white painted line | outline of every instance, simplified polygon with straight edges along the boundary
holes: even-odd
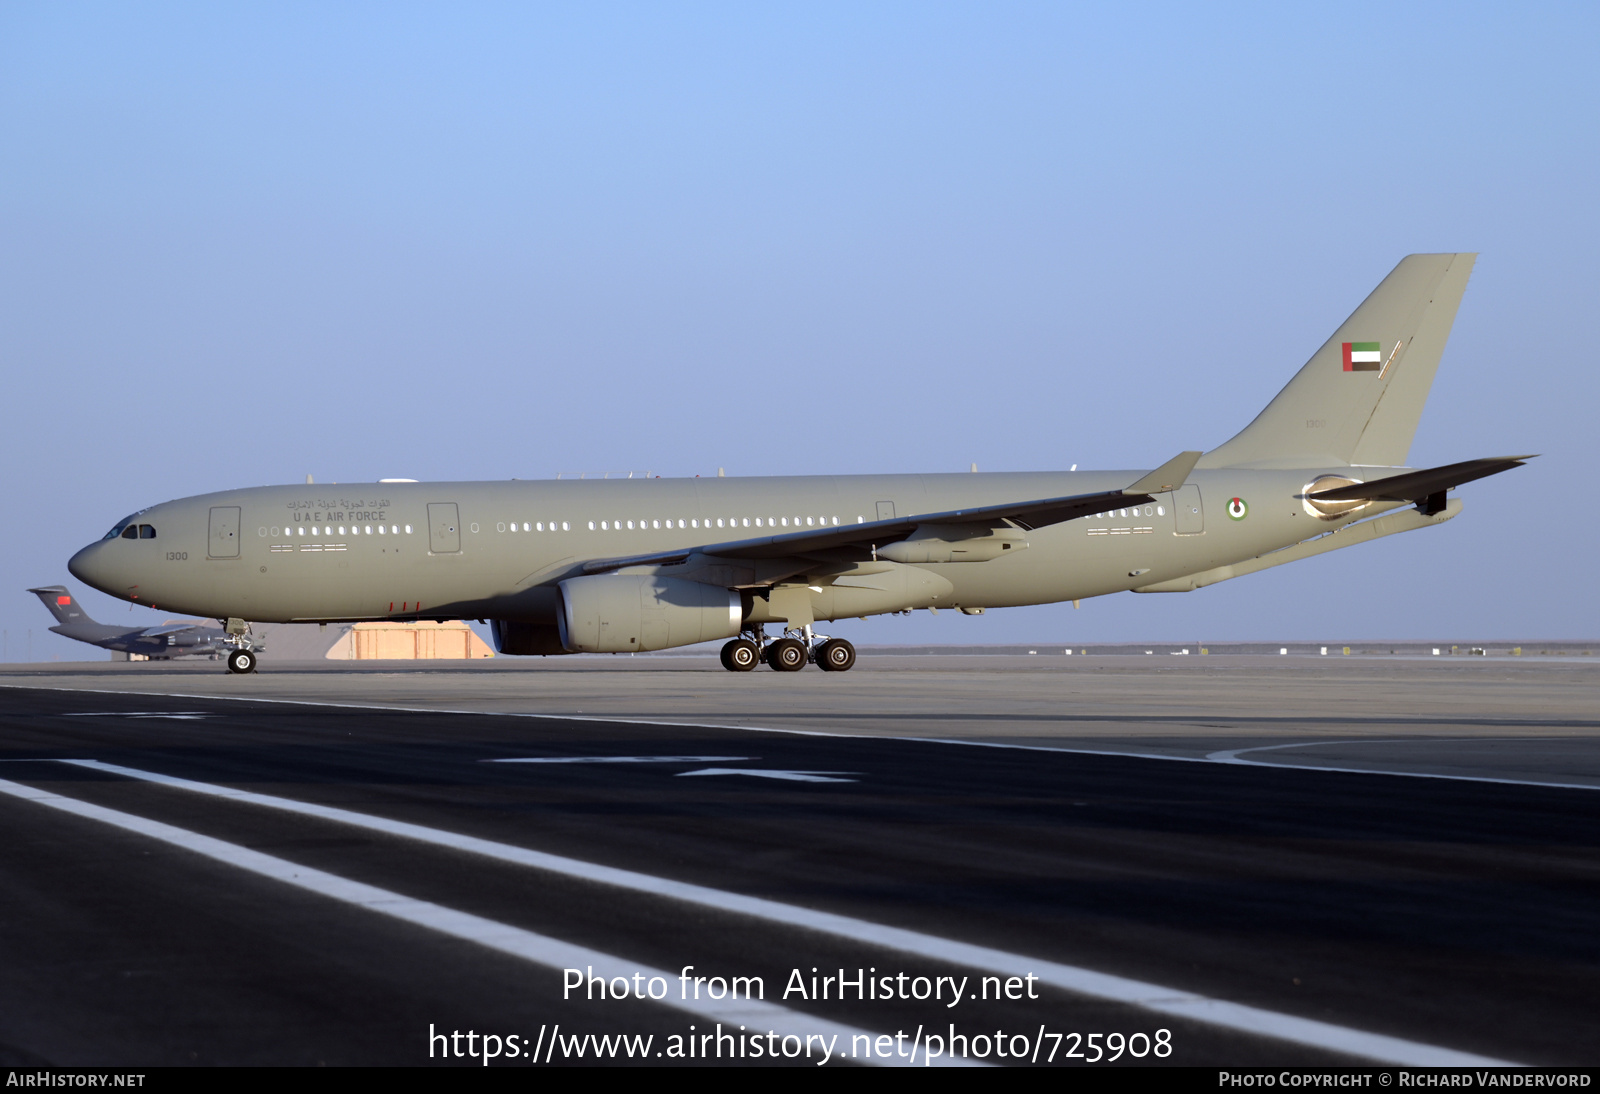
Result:
[[[69,713],[61,716],[68,717],[120,717],[144,719],[154,718],[188,720],[197,720],[215,716],[214,712],[198,712],[194,711],[180,712],[132,712],[122,711],[116,712]]]
[[[1571,783],[1529,779],[1406,771],[1250,760],[1239,758],[1246,753],[1339,745],[1396,743],[1415,744],[1420,739],[1312,741],[1212,752],[1205,757],[1206,762],[1231,765],[1323,772],[1394,776],[1561,789],[1600,790],[1600,783]],[[1487,738],[1462,738],[1457,740],[1479,742],[1505,739]],[[1451,740],[1443,738],[1427,738],[1428,742],[1443,743]]]
[[[1062,990],[1260,1036],[1297,1043],[1382,1062],[1418,1066],[1513,1066],[1504,1061],[1220,1000],[1190,992],[806,908],[629,871],[404,822],[89,760],[66,760],[60,762],[215,797],[327,820],[610,886],[821,933],[855,943],[865,943],[1008,976],[1034,975],[1042,982]]]
[[[242,870],[553,969],[590,969],[608,981],[619,976],[631,983],[635,974],[662,978],[669,986],[667,997],[654,1001],[663,1006],[752,1031],[775,1031],[779,1036],[836,1035],[847,1047],[855,1036],[877,1037],[874,1033],[760,1000],[674,998],[671,986],[677,984],[680,974],[646,967],[615,956],[308,867],[184,829],[0,779],[0,793],[151,838]],[[875,1059],[871,1063],[895,1066],[926,1066],[923,1060]],[[976,1061],[935,1059],[935,1065],[979,1066]]]
[[[757,757],[733,756],[590,756],[586,757],[544,757],[498,758],[479,761],[485,763],[543,764],[601,764],[624,763],[688,763],[749,761]]]
[[[685,729],[705,728],[744,732],[877,741],[905,741],[940,745],[1128,758],[1180,763],[1223,764],[1380,776],[1423,778],[1590,791],[1600,790],[1600,785],[1482,777],[1360,768],[1312,767],[1307,765],[1213,759],[1208,756],[1182,756],[1145,752],[1075,748],[960,739],[881,735],[715,723],[679,722],[598,715],[492,711],[333,702],[308,699],[289,699],[160,692],[128,692],[105,689],[62,688],[0,683],[0,688],[78,693],[201,699],[225,702],[238,702],[445,715],[468,715],[652,726]]]
[[[705,776],[747,776],[788,781],[829,783],[842,783],[857,782],[852,778],[841,778],[833,776],[856,774],[849,772],[832,772],[768,769],[749,769],[708,768],[699,770],[678,773],[676,777]]]

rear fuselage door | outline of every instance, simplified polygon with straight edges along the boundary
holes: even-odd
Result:
[[[212,558],[237,558],[239,554],[239,533],[241,522],[241,507],[212,507],[210,511],[208,549],[208,556]]]
[[[1173,494],[1176,520],[1175,533],[1179,535],[1191,535],[1204,533],[1203,505],[1199,486],[1191,484],[1181,487]]]
[[[429,522],[430,551],[436,554],[460,552],[460,529],[457,503],[429,503],[427,507]]]

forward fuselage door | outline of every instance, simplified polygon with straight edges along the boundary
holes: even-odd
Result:
[[[208,549],[208,556],[212,558],[237,558],[240,552],[239,541],[239,534],[241,522],[241,507],[212,507],[210,511]]]
[[[457,503],[429,503],[427,507],[429,522],[429,533],[430,551],[435,554],[456,553],[460,552],[460,527]]]
[[[1178,489],[1173,495],[1176,522],[1175,533],[1179,535],[1192,535],[1204,533],[1203,503],[1198,485],[1188,484]]]

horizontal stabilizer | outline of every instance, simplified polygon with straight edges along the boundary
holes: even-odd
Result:
[[[1204,453],[1199,451],[1185,451],[1132,484],[1122,492],[1127,495],[1138,495],[1160,493],[1173,491],[1181,487]]]
[[[1516,456],[1477,459],[1316,492],[1306,496],[1311,501],[1340,501],[1379,500],[1403,502],[1418,501],[1460,485],[1520,466],[1535,455]]]

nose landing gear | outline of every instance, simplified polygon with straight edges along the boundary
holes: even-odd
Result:
[[[249,637],[249,624],[244,620],[230,617],[222,622],[227,636],[226,641],[234,647],[227,657],[227,664],[230,672],[236,674],[247,674],[256,671],[258,660],[256,651],[257,647]]]

